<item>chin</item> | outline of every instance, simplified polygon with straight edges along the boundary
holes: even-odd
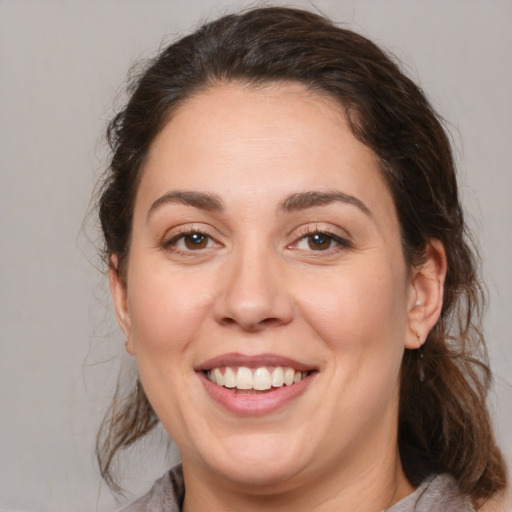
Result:
[[[209,453],[206,462],[218,476],[248,489],[255,493],[270,494],[278,489],[282,491],[284,487],[293,486],[293,482],[302,469],[308,466],[308,456],[304,449],[304,444],[296,442],[290,442],[289,436],[272,434],[261,435],[241,436],[225,447],[218,446],[215,454]]]
[[[297,486],[299,484],[294,484],[300,472],[295,461],[276,461],[264,463],[253,463],[251,459],[245,459],[232,464],[224,464],[220,467],[215,468],[216,473],[226,481],[230,481],[236,484],[237,488],[253,494],[270,495],[278,492],[282,492]]]

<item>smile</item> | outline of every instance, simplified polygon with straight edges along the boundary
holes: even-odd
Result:
[[[308,376],[309,372],[300,371],[292,368],[279,366],[275,367],[264,367],[250,368],[242,366],[238,367],[231,367],[217,367],[207,371],[206,376],[209,380],[219,386],[227,388],[236,392],[266,391],[292,385],[298,383]]]
[[[239,416],[259,416],[271,413],[286,407],[296,401],[310,389],[320,372],[316,366],[295,360],[281,355],[271,354],[248,355],[237,353],[231,353],[218,356],[203,362],[194,368],[197,375],[202,383],[207,395],[224,410]]]

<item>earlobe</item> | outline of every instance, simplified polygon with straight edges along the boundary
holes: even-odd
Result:
[[[444,248],[441,242],[437,240],[430,240],[425,251],[426,256],[423,262],[412,270],[408,317],[409,331],[406,336],[405,345],[407,349],[418,349],[423,345],[430,331],[434,327],[440,316],[443,304],[444,286],[447,268],[446,256]]]
[[[130,316],[127,301],[127,295],[126,284],[121,277],[118,270],[117,258],[114,254],[111,258],[111,263],[109,273],[109,283],[115,311],[118,323],[126,338],[126,348],[129,353],[133,355],[133,347],[131,341],[131,327]]]

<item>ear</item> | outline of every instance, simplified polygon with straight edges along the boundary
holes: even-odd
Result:
[[[133,345],[130,334],[131,332],[131,324],[127,298],[127,287],[118,270],[118,259],[114,254],[111,258],[111,261],[109,273],[109,282],[116,315],[118,323],[126,338],[126,350],[132,355],[134,355]]]
[[[409,349],[418,349],[425,341],[430,331],[439,319],[443,304],[444,285],[447,268],[446,255],[443,244],[438,240],[430,240],[426,248],[424,261],[412,269],[408,310],[408,331],[406,335],[405,347]]]

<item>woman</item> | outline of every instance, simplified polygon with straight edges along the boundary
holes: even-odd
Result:
[[[109,138],[113,154],[99,204],[114,303],[128,352],[135,357],[140,378],[131,397],[107,416],[97,450],[103,475],[112,485],[111,462],[116,452],[144,436],[160,421],[180,449],[182,463],[157,482],[149,494],[125,510],[200,510],[417,511],[485,509],[506,486],[506,470],[494,439],[485,401],[490,379],[479,323],[481,299],[473,254],[468,244],[449,143],[438,119],[420,90],[372,42],[313,13],[283,8],[263,8],[221,18],[165,49],[135,82],[129,102],[110,124]]]

